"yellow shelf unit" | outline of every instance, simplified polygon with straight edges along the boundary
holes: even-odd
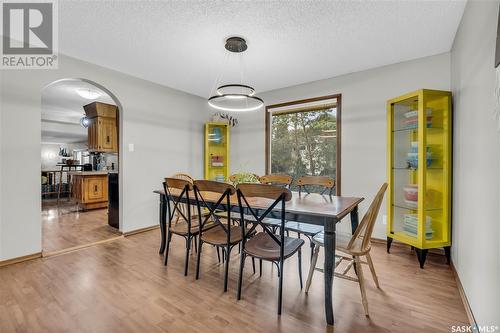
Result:
[[[388,196],[387,251],[389,252],[393,239],[415,248],[421,269],[423,268],[428,251],[432,248],[444,248],[448,263],[450,255],[451,235],[452,128],[452,97],[450,92],[425,89],[421,89],[387,101],[388,138],[387,157],[389,189]]]
[[[217,122],[207,122],[205,125],[205,170],[204,174],[205,179],[223,182],[227,181],[229,177],[230,149],[230,129],[228,124]]]

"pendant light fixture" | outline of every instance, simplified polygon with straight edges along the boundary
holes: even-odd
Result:
[[[214,94],[208,99],[208,104],[213,108],[223,111],[238,112],[253,111],[261,108],[264,104],[263,100],[255,95],[255,89],[252,87],[242,83],[242,73],[240,73],[240,84],[227,84],[219,86],[218,78],[214,85],[217,87]],[[245,40],[240,37],[231,37],[226,40],[225,48],[229,53],[233,53],[241,55],[248,47]]]
[[[94,100],[101,96],[101,95],[99,92],[92,90],[88,88],[80,88],[76,90],[76,91],[79,96],[85,99],[92,100]]]
[[[90,119],[86,116],[84,115],[80,120],[80,124],[82,127],[87,128],[90,126]]]

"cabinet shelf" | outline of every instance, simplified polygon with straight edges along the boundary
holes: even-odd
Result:
[[[392,131],[393,133],[404,132],[417,132],[418,130],[418,128],[402,128],[400,129],[396,129]],[[429,131],[441,131],[444,129],[441,127],[426,127],[426,130]]]
[[[394,203],[393,206],[401,209],[414,211],[418,211],[418,207],[413,206],[400,203]],[[426,211],[440,211],[443,209],[441,208],[435,207],[431,207],[427,208],[427,207],[423,210]]]
[[[394,167],[391,169],[396,170],[402,170],[413,171],[415,172],[419,170],[417,169],[416,169],[405,167]],[[426,167],[426,170],[441,170],[442,172],[443,168],[441,167]]]

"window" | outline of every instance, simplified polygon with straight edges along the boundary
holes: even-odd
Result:
[[[341,95],[333,95],[268,106],[266,110],[266,173],[286,173],[296,178],[306,175],[330,176],[336,180],[336,193],[340,196],[340,146],[341,124]],[[292,190],[297,189],[292,186]]]

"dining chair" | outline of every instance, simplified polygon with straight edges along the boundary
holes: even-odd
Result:
[[[296,180],[296,184],[299,188],[299,193],[300,195],[303,189],[309,194],[310,192],[308,186],[316,186],[321,188],[322,190],[319,194],[325,194],[328,190],[330,197],[333,193],[333,189],[335,188],[335,181],[333,178],[325,176],[301,176]]]
[[[193,184],[187,180],[175,178],[165,178],[163,184],[168,208],[168,220],[167,231],[168,231],[164,265],[167,266],[170,244],[173,234],[178,235],[184,238],[186,242],[186,250],[184,275],[188,274],[189,255],[191,247],[191,242],[195,240],[195,246],[197,246],[195,237],[199,235],[201,215],[197,214],[193,214],[190,201],[190,193],[193,189]],[[205,224],[203,228],[208,228],[213,226],[213,224]],[[176,193],[175,197],[172,193]],[[183,204],[186,209],[183,209]]]
[[[241,173],[237,173],[229,176],[228,180],[234,185],[237,185],[238,177],[243,174]],[[249,180],[253,183],[255,180],[255,184],[256,183],[260,182],[261,177],[256,174],[250,173],[244,173],[251,178],[253,178]],[[231,221],[239,224],[240,222],[240,218],[239,213],[235,212],[233,212],[231,216]],[[220,217],[225,217],[226,213],[225,211],[220,211],[215,213]],[[250,218],[251,219],[252,217],[248,215],[245,215],[246,218]]]
[[[185,173],[176,173],[172,175],[168,178],[173,178],[186,180],[192,184],[194,183],[194,178],[192,178],[189,174]]]
[[[276,173],[278,174],[269,174],[259,177],[259,181],[264,184],[268,184],[282,186],[283,186],[289,189],[293,179],[292,176],[286,174],[282,174]]]
[[[180,172],[182,173],[175,173],[168,177],[171,178],[182,179],[187,181],[191,184],[195,183],[194,182],[194,178],[192,178],[189,174]],[[179,203],[179,209],[185,214],[183,215],[187,215],[187,205],[183,203]],[[182,221],[182,220],[178,214],[175,214],[174,221],[173,223],[175,224],[179,221],[183,222]],[[191,213],[193,216],[196,215],[196,209],[195,205],[191,205]],[[197,236],[193,237],[194,248],[197,253]],[[203,215],[207,215],[207,213],[204,209],[202,212]],[[218,252],[217,253],[220,262],[220,256]]]
[[[176,173],[172,175],[168,178],[173,178],[185,180],[189,182],[191,184],[193,184],[194,180],[191,176],[185,173]],[[179,203],[179,210],[181,211],[186,215],[187,213],[186,208],[187,210],[187,205],[183,203]],[[175,216],[175,220],[177,221],[181,218],[180,217],[177,213]],[[192,207],[192,214],[195,207]]]
[[[370,255],[371,245],[371,238],[376,219],[386,190],[388,185],[385,182],[381,187],[363,218],[361,222],[356,229],[353,235],[345,235],[341,233],[336,233],[336,250],[347,255],[336,255],[335,270],[345,260],[347,264],[341,273],[334,272],[334,276],[356,282],[359,284],[365,315],[369,316],[364,280],[364,276],[362,264],[368,264],[375,283],[376,287],[380,288],[372,259]],[[309,270],[305,291],[307,293],[310,287],[313,274],[315,270],[323,271],[315,267],[317,262],[320,247],[324,245],[324,233],[322,232],[313,237],[313,242],[317,245],[313,257],[312,263]],[[354,267],[356,277],[348,275],[349,270]],[[364,255],[366,262],[360,260]]]
[[[242,226],[230,224],[231,218],[231,212],[226,208],[231,206],[231,196],[235,194],[236,190],[232,185],[220,182],[205,180],[195,180],[193,188],[197,206],[198,215],[202,217],[202,207],[210,212],[202,218],[200,232],[198,239],[198,246],[196,272],[196,279],[199,279],[200,269],[200,261],[203,244],[206,243],[222,249],[222,253],[225,260],[224,285],[224,292],[227,292],[228,280],[228,271],[231,251],[233,247],[241,242],[243,233],[241,230]],[[222,212],[217,212],[218,208],[225,209],[226,217],[221,217]],[[213,220],[213,227],[206,230],[204,228],[207,223],[212,223]],[[212,195],[214,203],[208,203],[206,198]]]
[[[280,186],[285,187],[289,189],[291,184],[293,180],[292,176],[285,174],[275,173],[277,174],[268,174],[263,176],[258,179],[263,184],[267,184]],[[280,219],[270,218],[264,220],[264,224],[270,225],[274,234],[276,231],[279,227],[281,223]]]
[[[323,194],[328,191],[330,196],[332,195],[332,191],[335,186],[335,181],[333,178],[324,176],[303,176],[296,179],[296,184],[299,188],[299,194],[300,196],[303,188],[309,194],[310,194],[308,186],[314,186],[319,187],[321,191],[320,194],[324,195]],[[311,239],[318,233],[323,231],[323,226],[297,222],[295,221],[289,221],[285,224],[285,228],[287,232],[297,232],[299,239],[301,235],[306,236],[309,240],[310,247],[311,251],[311,257],[312,259],[315,247],[315,243]]]
[[[279,272],[278,301],[278,314],[282,313],[282,293],[284,273],[284,261],[298,252],[298,266],[300,285],[302,289],[301,248],[304,243],[302,239],[294,238],[285,236],[285,218],[286,210],[285,203],[291,199],[292,195],[289,189],[279,186],[263,184],[254,184],[244,183],[237,186],[237,192],[238,204],[240,212],[240,218],[243,224],[243,228],[241,228],[242,236],[239,277],[238,284],[237,299],[241,300],[241,293],[244,267],[246,256],[272,262],[277,265]],[[270,228],[263,221],[276,206],[280,211],[280,216],[281,222],[279,235],[274,234]],[[253,216],[252,220],[245,218],[244,211]],[[258,226],[262,227],[262,231],[256,232]],[[247,228],[249,222],[251,227]],[[258,205],[258,209],[254,208]]]

